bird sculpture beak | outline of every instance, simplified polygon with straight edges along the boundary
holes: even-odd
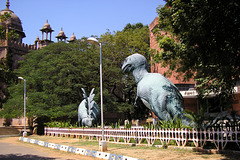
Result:
[[[122,69],[124,73],[130,72],[131,65],[129,64],[123,64]]]
[[[128,67],[127,65],[123,65],[122,67],[122,71],[125,73]]]
[[[124,73],[129,72],[130,67],[131,69],[131,64],[128,63],[128,58],[126,58],[125,61],[124,61],[121,69],[122,69]]]

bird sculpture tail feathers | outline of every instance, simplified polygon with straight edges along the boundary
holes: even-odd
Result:
[[[95,88],[93,88],[90,93],[89,98],[90,102],[92,102],[95,95],[96,94],[93,94]]]
[[[79,126],[80,124],[88,126],[92,126],[93,123],[97,122],[99,115],[99,108],[97,104],[93,99],[95,95],[94,93],[93,95],[94,89],[94,87],[91,91],[89,97],[87,95],[84,89],[82,88],[84,100],[80,103],[78,110],[78,116]]]
[[[82,88],[81,88],[83,92],[83,95],[84,99],[87,99],[87,95],[84,89]]]
[[[92,102],[95,95],[94,93],[93,95],[93,93],[95,89],[95,88],[92,89],[89,95],[89,97],[87,95],[84,89],[82,88],[81,88],[83,92],[83,95],[84,99],[88,100],[88,97],[89,99],[89,101]]]

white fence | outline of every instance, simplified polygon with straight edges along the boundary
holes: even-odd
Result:
[[[141,144],[145,139],[149,145],[153,145],[157,139],[163,144],[169,144],[171,140],[177,143],[178,147],[183,147],[187,146],[187,142],[194,142],[195,147],[199,147],[203,148],[207,142],[213,142],[217,150],[221,149],[223,150],[229,142],[236,143],[239,148],[240,138],[240,130],[236,129],[227,130],[219,129],[214,130],[212,129],[205,130],[175,129],[146,129],[139,127],[140,128],[122,129],[114,129],[104,128],[104,136],[106,141],[112,140],[118,143],[121,137],[125,143],[130,143],[130,140],[132,143]],[[66,128],[45,128],[45,135],[51,136],[74,137],[78,138],[82,137],[89,137],[89,139],[93,139],[94,137],[98,140],[101,140],[102,132],[101,128],[74,128],[70,129]]]

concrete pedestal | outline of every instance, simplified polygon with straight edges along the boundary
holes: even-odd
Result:
[[[107,151],[107,142],[105,141],[100,141],[99,144],[99,150],[102,152]]]
[[[23,132],[23,137],[27,137],[27,132]]]

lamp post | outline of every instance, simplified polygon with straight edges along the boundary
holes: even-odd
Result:
[[[102,52],[101,54],[102,50],[102,44],[99,42],[98,41],[96,38],[91,37],[87,39],[88,42],[95,45],[99,45],[100,49],[100,89],[101,105],[101,119],[102,135],[102,139],[99,143],[100,150],[102,151],[106,151],[107,149],[107,144],[105,140],[104,139],[104,132],[103,117],[103,99],[102,84]]]
[[[24,128],[23,137],[26,137],[27,136],[26,127],[26,80],[21,77],[18,77],[18,79],[20,79],[24,81]]]

